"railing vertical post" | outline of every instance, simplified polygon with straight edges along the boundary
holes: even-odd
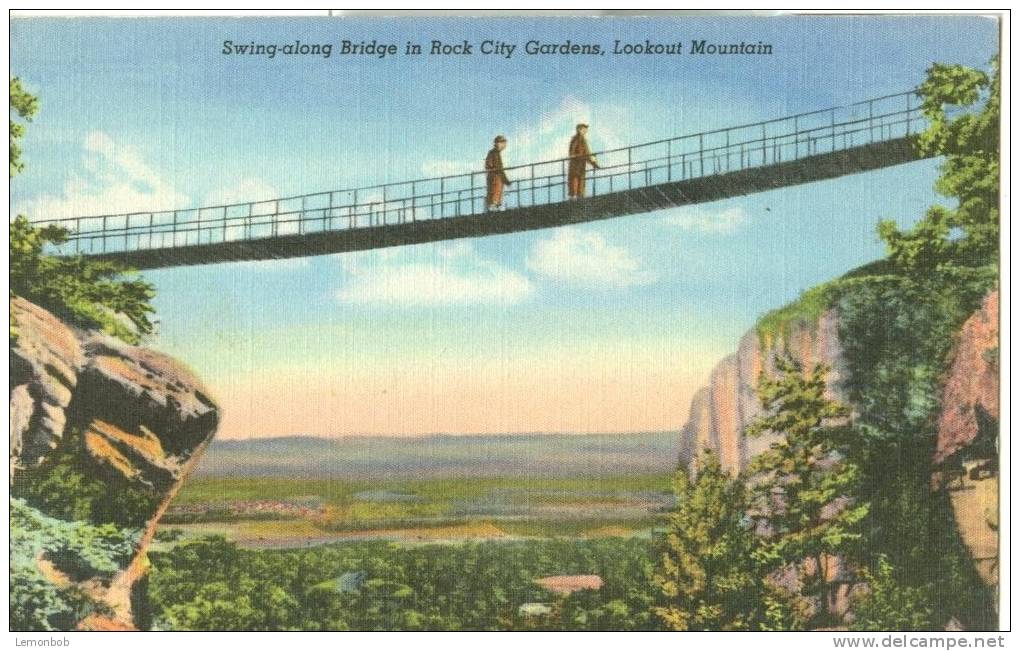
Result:
[[[632,189],[632,180],[633,176],[632,161],[632,147],[627,147],[628,159],[627,167],[628,173],[628,189]]]
[[[227,206],[224,206],[223,210],[222,227],[222,233],[221,237],[223,242],[227,242]]]
[[[324,230],[330,231],[333,230],[332,223],[333,225],[334,197],[334,192],[330,190],[328,197],[328,208],[327,217],[323,224]]]
[[[700,175],[704,177],[704,134],[700,133],[698,134],[699,142],[699,151],[700,171]]]
[[[727,172],[730,170],[730,129],[727,129],[725,133],[726,133],[726,149],[725,147],[726,155],[726,164],[725,168]]]
[[[440,211],[440,218],[445,217],[445,177],[440,179],[440,191],[439,195]]]
[[[102,245],[102,252],[105,253],[107,249],[106,237],[107,223],[107,216],[104,215],[102,218],[102,239],[101,237]]]
[[[670,182],[672,179],[672,140],[667,140],[667,182]]]
[[[536,192],[535,183],[535,165],[533,162],[530,166],[531,188],[531,204],[533,207],[536,203],[536,197],[535,190]]]
[[[906,96],[907,100],[907,108],[906,131],[906,135],[909,136],[911,132],[910,126],[911,128],[910,120],[911,122],[912,101],[911,103],[912,93],[908,92]]]
[[[253,207],[253,203],[248,203],[248,213],[245,219],[244,225],[243,236],[243,240],[248,240],[252,239],[252,225]]]
[[[151,249],[152,248],[153,225],[153,217],[154,217],[153,213],[149,213],[149,218],[148,239],[147,248]]]
[[[567,171],[567,165],[566,160],[561,160],[561,182],[563,185],[563,201],[567,200],[568,186],[568,181],[566,177]]]
[[[177,244],[176,236],[177,232],[178,214],[177,210],[173,210],[172,237],[171,248],[176,248]]]
[[[869,120],[869,143],[874,142],[874,135],[873,130],[874,126],[873,119],[873,104],[874,100],[868,100]]]
[[[762,164],[763,166],[767,164],[766,155],[766,144],[767,140],[766,131],[766,126],[763,122],[761,126],[762,136]]]
[[[799,116],[795,115],[793,119],[794,121],[794,143],[795,147],[794,156],[794,160],[799,159]]]
[[[272,232],[273,238],[277,236],[279,232],[280,209],[279,198],[274,203],[274,213],[272,225]]]
[[[830,118],[831,140],[831,150],[834,151],[836,150],[835,137],[835,107],[830,110]]]
[[[306,203],[306,197],[302,195],[301,200],[301,209],[300,216],[298,222],[299,235],[304,235],[304,226]]]

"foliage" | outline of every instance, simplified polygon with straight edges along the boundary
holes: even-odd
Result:
[[[797,362],[776,358],[776,378],[762,374],[758,391],[764,412],[747,429],[748,435],[781,434],[781,438],[753,460],[748,470],[754,481],[752,511],[764,535],[756,554],[763,570],[769,572],[797,566],[803,595],[820,596],[830,589],[830,577],[825,576],[826,558],[840,554],[861,537],[857,526],[868,510],[868,504],[853,501],[859,472],[857,466],[843,458],[851,428],[843,423],[849,415],[848,407],[826,397],[827,366],[817,365],[806,375]],[[802,568],[804,559],[813,559],[816,571],[809,573]]]
[[[678,470],[675,480],[677,506],[672,515],[653,579],[659,590],[659,600],[654,612],[670,630],[685,631],[752,630],[760,618],[763,587],[752,558],[755,542],[751,524],[744,514],[747,506],[743,482],[731,478],[723,471],[716,455],[707,451],[698,461],[696,479],[692,482],[684,469]]]
[[[59,244],[66,240],[67,231],[53,226],[35,227],[24,216],[18,216],[10,223],[10,294],[21,296],[78,325],[99,328],[130,343],[138,343],[141,336],[152,332],[154,326],[148,317],[154,310],[149,301],[155,296],[153,285],[140,278],[128,276],[125,268],[113,262],[88,260],[81,256],[64,258],[43,253],[46,244]]]
[[[856,411],[855,426],[857,434],[849,443],[846,453],[862,470],[858,497],[872,506],[861,527],[864,537],[856,555],[859,562],[871,565],[880,554],[888,558],[903,586],[922,590],[929,598],[928,607],[936,613],[935,621],[944,622],[955,615],[969,628],[994,627],[993,597],[976,574],[969,553],[960,540],[946,494],[932,494],[930,487],[941,388],[949,363],[956,335],[966,318],[979,307],[982,299],[995,286],[998,272],[994,265],[976,268],[949,265],[929,274],[877,278],[842,296],[837,307],[840,314],[839,334],[848,371],[844,388]]]
[[[143,531],[133,528],[122,529],[110,524],[97,526],[84,522],[60,520],[50,517],[33,508],[20,499],[10,499],[11,582],[10,614],[12,630],[69,630],[87,614],[100,607],[75,588],[60,588],[42,574],[37,559],[41,555],[72,580],[77,581],[95,577],[109,577],[128,563],[139,543]]]
[[[156,491],[143,490],[115,473],[98,473],[96,468],[83,466],[79,433],[72,431],[67,434],[63,443],[36,468],[22,470],[15,476],[11,489],[11,494],[24,500],[33,507],[55,518],[96,523],[112,523],[124,526],[142,527],[154,511],[161,497]]]
[[[855,617],[852,629],[862,631],[911,631],[932,630],[937,628],[939,622],[933,621],[933,613],[930,607],[930,596],[922,589],[905,586],[895,577],[893,567],[885,556],[879,556],[876,573],[869,572],[865,574],[869,589],[869,593],[855,604]]]
[[[220,538],[206,538],[150,554],[154,567],[148,590],[156,627],[171,630],[603,630],[648,630],[657,627],[649,609],[653,599],[649,578],[655,543],[644,539],[544,540],[405,546],[380,541],[360,542],[291,550],[242,550]],[[534,582],[536,578],[558,574],[597,574],[604,579],[603,589],[556,597]],[[554,616],[534,619],[518,612],[519,605],[531,602],[554,604]],[[331,589],[338,577],[351,572],[365,572],[365,581],[353,591]]]
[[[31,120],[38,109],[38,99],[25,90],[19,78],[10,77],[10,111],[26,122]],[[23,124],[10,118],[10,147],[9,151],[10,179],[23,170],[24,164],[21,159],[22,151],[20,145],[20,140],[24,133],[25,128]]]
[[[95,327],[131,343],[138,343],[141,336],[152,332],[153,326],[148,317],[154,311],[149,301],[154,297],[154,286],[140,278],[129,277],[126,267],[111,262],[86,260],[82,257],[57,257],[43,252],[46,245],[58,245],[66,241],[68,233],[65,229],[51,225],[40,227],[33,226],[26,217],[19,215],[10,222],[10,295],[23,297],[83,327]],[[38,99],[26,91],[16,76],[10,79],[11,111],[28,122],[38,109]],[[10,178],[22,170],[20,139],[24,133],[24,124],[10,119]],[[18,333],[11,320],[9,338],[15,339]]]
[[[879,234],[885,240],[890,258],[905,270],[927,272],[946,264],[983,265],[996,260],[999,240],[999,179],[1000,68],[997,57],[991,61],[992,74],[960,65],[934,64],[928,71],[927,80],[917,89],[922,101],[922,110],[931,125],[918,137],[917,148],[924,155],[945,157],[936,186],[937,191],[957,201],[956,208],[932,207],[924,218],[908,231],[900,231],[893,221],[883,221],[879,226]]]
[[[823,313],[831,307],[839,287],[839,281],[833,281],[808,289],[796,300],[780,308],[770,311],[758,320],[756,328],[762,350],[769,348],[770,342],[788,337],[793,327],[815,324]]]

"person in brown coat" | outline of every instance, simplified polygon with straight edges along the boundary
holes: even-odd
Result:
[[[500,135],[495,138],[493,147],[488,153],[485,160],[486,180],[486,211],[502,209],[503,197],[503,190],[505,186],[510,186],[511,182],[505,172],[501,154],[508,142],[504,136]]]
[[[591,151],[586,139],[588,124],[581,123],[576,126],[576,132],[569,144],[569,159],[567,176],[568,194],[571,199],[580,198],[585,195],[585,189],[586,169],[589,164],[595,169],[599,169],[599,165]]]

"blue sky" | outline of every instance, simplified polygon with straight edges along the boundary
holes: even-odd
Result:
[[[910,89],[935,60],[983,66],[997,49],[997,24],[981,17],[865,17],[613,19],[12,19],[11,68],[40,99],[41,109],[23,141],[27,168],[12,184],[11,209],[36,217],[172,208],[274,197],[478,169],[494,134],[508,135],[507,165],[561,156],[576,121],[589,121],[592,148],[606,148],[817,109]],[[431,432],[616,431],[680,428],[692,391],[759,315],[796,297],[802,290],[882,255],[874,224],[886,217],[908,224],[939,198],[931,191],[938,163],[931,161],[692,207],[553,230],[282,262],[229,264],[147,272],[158,288],[159,334],[152,344],[184,359],[205,379],[226,410],[222,436],[411,434]],[[774,45],[772,57],[631,56],[557,57],[497,56],[352,57],[339,55],[340,39],[393,43],[497,39],[512,42],[644,42],[760,40]],[[332,43],[331,58],[222,55],[225,39],[240,43]]]

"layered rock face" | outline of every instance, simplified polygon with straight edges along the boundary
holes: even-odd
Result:
[[[693,397],[687,422],[681,430],[680,455],[685,461],[695,458],[705,447],[717,453],[724,468],[734,473],[745,468],[750,459],[768,447],[774,439],[744,437],[743,430],[761,413],[756,388],[761,373],[773,373],[776,356],[789,356],[807,369],[820,362],[831,369],[827,378],[829,398],[846,401],[842,384],[847,375],[843,352],[838,337],[838,313],[830,308],[813,323],[796,322],[785,333],[763,338],[754,328],[741,338],[737,352],[722,359],[711,372],[708,385],[700,389]],[[981,308],[966,321],[961,329],[943,391],[934,462],[940,464],[969,450],[978,440],[983,428],[996,427],[999,416],[999,373],[998,356],[999,334],[999,295],[996,290],[985,297]]]
[[[814,323],[794,323],[785,334],[762,338],[754,328],[742,337],[737,352],[721,360],[710,374],[709,383],[694,395],[687,422],[681,431],[680,456],[685,462],[695,459],[700,452],[707,448],[718,454],[722,467],[734,474],[745,468],[751,458],[768,448],[776,439],[767,435],[756,438],[745,437],[744,430],[760,413],[761,409],[756,390],[761,372],[773,374],[776,356],[789,356],[807,370],[819,362],[831,368],[827,379],[830,398],[842,399],[841,382],[846,374],[837,331],[838,319],[834,310],[828,310]]]
[[[156,522],[215,432],[219,419],[218,408],[198,379],[182,365],[166,355],[124,343],[100,333],[77,331],[37,305],[16,297],[10,308],[17,337],[10,350],[10,411],[12,495],[19,499],[17,513],[33,512],[34,531],[62,531],[60,522],[68,523],[69,529],[113,524],[120,529],[131,553],[116,554],[113,564],[94,560],[88,563],[74,557],[73,547],[37,534],[39,549],[15,549],[20,558],[34,558],[37,567],[20,569],[37,573],[58,589],[83,594],[94,607],[76,625],[81,628],[119,629],[135,625],[131,591],[146,570],[145,550],[154,535]],[[70,489],[65,497],[52,489],[73,476],[79,485],[109,489],[109,504]]]
[[[997,291],[989,294],[984,300],[981,308],[970,317],[963,325],[943,393],[942,403],[945,407],[939,418],[938,436],[934,462],[940,463],[970,446],[978,438],[983,418],[998,422],[999,416],[999,371],[998,358],[999,336],[999,296]]]
[[[988,294],[981,308],[966,321],[960,331],[942,394],[933,471],[955,460],[962,462],[963,474],[939,472],[934,488],[948,488],[957,526],[983,580],[994,588],[998,583],[998,485],[997,450],[988,441],[996,441],[999,415],[999,371],[998,360],[999,328],[998,291]],[[762,411],[755,391],[761,372],[773,373],[776,355],[788,355],[807,369],[819,362],[831,368],[827,378],[829,398],[846,402],[842,384],[848,374],[838,335],[838,312],[831,310],[824,312],[815,323],[794,322],[784,334],[761,338],[755,329],[742,336],[737,352],[721,360],[710,374],[709,383],[694,395],[688,420],[681,432],[681,461],[689,462],[705,447],[717,453],[724,468],[734,474],[746,468],[750,460],[774,442],[776,437],[747,438],[742,432]],[[842,592],[841,603],[828,605],[830,611],[842,615],[846,610],[849,585]]]
[[[961,537],[974,560],[978,573],[987,585],[997,589],[999,577],[998,564],[998,450],[995,444],[999,418],[999,297],[997,291],[986,296],[981,308],[966,321],[961,331],[942,396],[943,410],[940,414],[934,462],[938,464],[962,466],[962,472],[942,472],[937,478],[949,492],[950,500]]]

